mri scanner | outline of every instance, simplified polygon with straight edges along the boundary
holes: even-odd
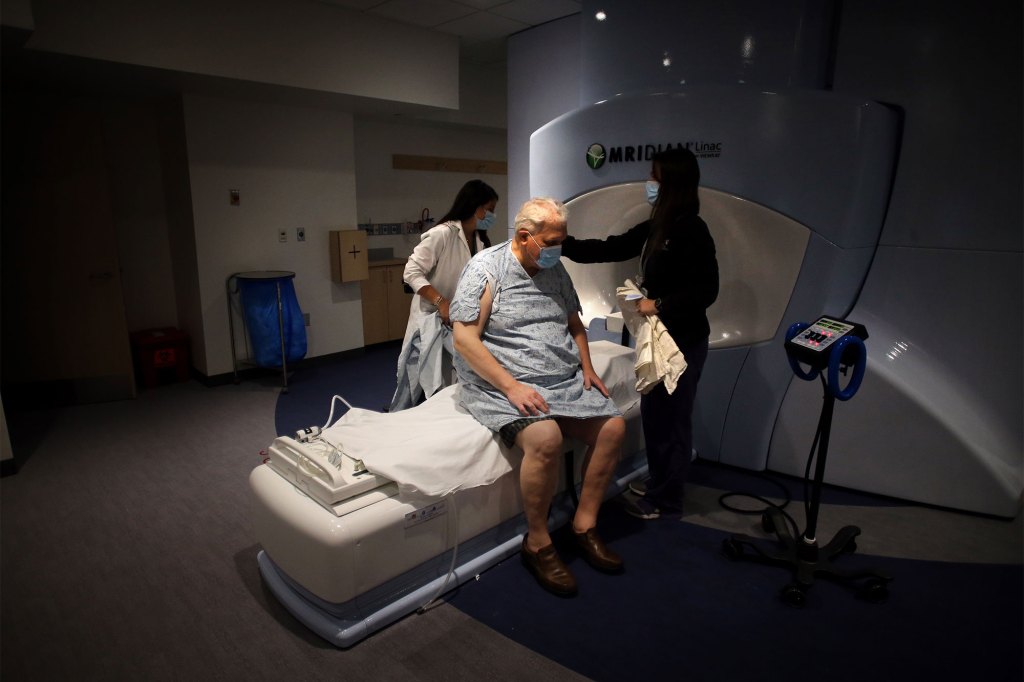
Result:
[[[677,91],[621,95],[563,115],[534,132],[530,141],[530,194],[568,199],[570,233],[579,238],[598,238],[624,231],[649,215],[642,187],[649,173],[651,155],[668,145],[685,145],[695,153],[701,168],[701,214],[715,239],[720,273],[720,295],[708,312],[711,327],[710,354],[703,373],[694,418],[695,446],[704,458],[759,471],[765,469],[777,415],[790,383],[790,370],[782,346],[790,321],[816,319],[823,311],[842,317],[851,310],[868,272],[883,223],[894,172],[898,142],[899,113],[875,102],[813,90],[766,92],[739,86],[691,86]],[[583,266],[566,264],[581,293],[585,319],[591,324],[614,313],[614,290],[603,283],[636,275],[635,262]]]
[[[756,471],[768,470],[801,477],[815,430],[816,387],[792,379],[783,346],[788,325],[822,316],[855,317],[873,330],[868,349],[869,369],[857,403],[845,406],[835,423],[836,437],[825,482],[892,497],[1010,518],[1018,513],[1024,480],[1018,440],[992,400],[980,400],[976,388],[966,385],[955,363],[996,361],[962,357],[962,348],[927,332],[937,322],[914,310],[889,319],[855,307],[870,271],[887,284],[886,294],[897,299],[927,277],[960,277],[958,272],[894,271],[888,262],[876,263],[876,254],[894,178],[900,140],[900,112],[880,103],[820,90],[768,90],[732,85],[693,85],[673,91],[622,94],[565,114],[534,132],[530,144],[530,193],[568,199],[571,235],[598,238],[626,230],[648,214],[641,185],[649,173],[651,154],[668,145],[685,145],[695,152],[701,167],[701,213],[715,239],[720,270],[720,297],[708,311],[711,327],[710,352],[701,380],[694,417],[694,443],[701,457]],[[604,282],[635,275],[637,264],[631,262],[599,266],[566,264],[578,287],[591,330],[605,327],[615,301]]]

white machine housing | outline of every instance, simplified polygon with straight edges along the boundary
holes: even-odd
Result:
[[[705,187],[766,207],[799,223],[809,234],[800,274],[790,296],[777,299],[755,288],[747,301],[727,291],[712,309],[712,350],[698,394],[696,436],[702,456],[749,468],[802,476],[815,428],[820,386],[790,379],[782,348],[784,327],[828,314],[859,320],[869,331],[867,374],[857,397],[836,410],[826,482],[918,502],[1008,517],[1017,516],[1024,487],[1021,370],[1021,172],[1019,139],[1019,88],[991,52],[963,49],[952,28],[960,19],[979,30],[994,20],[981,10],[935,25],[895,2],[884,12],[897,37],[884,47],[867,43],[878,38],[879,8],[836,2],[734,0],[726,11],[717,0],[690,0],[686,3],[582,0],[581,14],[521,32],[509,38],[509,191],[514,203],[539,194],[567,200],[613,186],[647,180],[651,151],[668,144],[688,144],[699,155]],[[765,301],[785,302],[784,321],[771,341],[721,345],[732,310],[764,310]],[[645,215],[642,193],[591,227],[576,221],[572,232],[606,226],[630,210]],[[723,215],[702,205],[722,256],[744,246],[714,232]],[[777,257],[777,249],[722,273],[741,282],[753,264]],[[605,165],[591,170],[585,160],[595,142],[606,150]],[[976,334],[974,320],[996,321],[997,334]],[[742,229],[747,240],[760,234],[760,224],[750,221]],[[985,107],[991,98],[1010,97],[1007,107]],[[991,72],[980,90],[974,72]]]
[[[361,463],[318,442],[301,443],[289,437],[279,437],[270,445],[267,462],[252,471],[249,482],[254,495],[253,518],[255,532],[263,549],[258,558],[265,583],[288,610],[313,631],[340,648],[350,646],[518,551],[525,529],[518,480],[518,466],[492,484],[463,489],[441,499],[405,493],[395,482],[364,470]],[[647,473],[638,402],[625,412],[627,428],[622,460],[608,495],[618,494],[633,479]],[[608,375],[632,375],[633,350],[601,340],[590,345],[594,364],[607,382]],[[564,470],[552,508],[551,527],[556,528],[570,519],[573,509]],[[585,449],[578,443],[566,441],[566,449],[573,451],[574,481],[578,483]]]
[[[624,231],[651,214],[642,189],[654,152],[668,145],[690,147],[701,165],[701,211],[717,244],[721,282],[719,299],[709,311],[712,349],[703,375],[695,417],[695,445],[703,457],[755,470],[765,469],[774,423],[792,376],[781,344],[790,321],[816,319],[822,310],[846,312],[853,305],[868,270],[882,225],[892,180],[898,136],[898,114],[876,102],[806,90],[764,92],[741,87],[706,85],[665,92],[622,95],[563,115],[533,133],[530,145],[530,194],[566,198],[570,211],[569,233],[581,238],[599,238]],[[567,266],[580,289],[591,292],[583,302],[589,320],[612,313],[613,289],[594,287],[587,280],[610,281],[637,273],[637,260],[614,266]],[[596,144],[603,150],[603,164],[586,163]]]

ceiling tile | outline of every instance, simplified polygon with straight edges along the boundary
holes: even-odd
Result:
[[[439,25],[473,13],[473,9],[459,2],[452,0],[389,0],[375,6],[369,10],[371,14],[415,25],[434,28]]]
[[[325,4],[329,4],[355,10],[363,11],[377,5],[382,4],[382,0],[318,0]]]
[[[533,26],[581,12],[581,2],[577,0],[515,0],[493,7],[490,11],[501,16]]]
[[[526,29],[530,25],[486,12],[477,12],[436,26],[436,30],[461,36],[463,44],[467,45],[505,36]]]
[[[505,4],[509,4],[509,0],[456,0],[456,1],[474,8],[478,10],[489,10],[497,6]]]

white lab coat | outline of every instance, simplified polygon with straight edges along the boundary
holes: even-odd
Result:
[[[420,242],[409,257],[403,275],[404,281],[417,293],[423,286],[432,285],[443,296],[450,301],[454,295],[457,283],[462,270],[471,257],[470,248],[460,222],[456,220],[437,225],[421,235]],[[417,295],[412,300],[406,335],[406,341],[420,325],[420,319],[436,310],[432,304]]]
[[[459,277],[465,265],[471,258],[470,248],[460,221],[455,220],[439,224],[423,233],[418,244],[408,259],[403,276],[404,281],[416,292],[426,285],[431,285],[443,296],[450,301],[454,294]],[[400,357],[406,357],[409,346],[419,334],[426,317],[435,313],[437,309],[420,295],[414,295],[411,302],[409,318]],[[442,387],[450,385],[455,381],[450,354],[444,353],[442,368]],[[437,361],[434,357],[428,359],[432,364]],[[403,374],[400,367],[398,374]],[[440,346],[436,347],[440,354]]]

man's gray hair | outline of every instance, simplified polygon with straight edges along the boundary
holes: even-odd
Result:
[[[546,197],[537,197],[528,200],[521,207],[514,220],[514,231],[525,230],[531,234],[536,234],[542,230],[545,223],[554,224],[567,224],[568,210],[563,203],[555,199]]]

